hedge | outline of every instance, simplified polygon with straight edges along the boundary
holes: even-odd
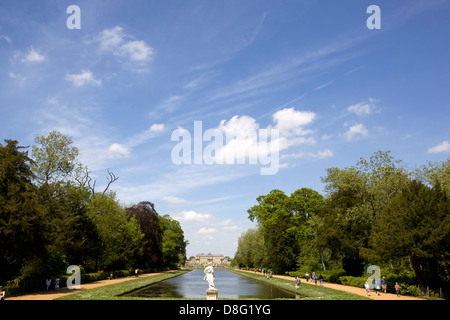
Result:
[[[23,294],[27,292],[46,290],[45,278],[21,277],[23,276],[13,279],[15,280],[8,281],[4,287],[6,291],[7,296],[18,294]],[[81,284],[108,279],[110,276],[111,272],[100,271],[96,273],[81,273]],[[171,267],[163,267],[159,268],[151,268],[143,270],[139,269],[139,274],[148,273],[153,273],[165,271],[169,271]],[[117,270],[113,272],[114,278],[126,277],[130,275],[129,271],[130,270]],[[66,287],[67,279],[71,276],[68,274],[59,276],[60,282],[60,287]],[[51,285],[51,290],[54,290],[54,286],[56,277],[51,277],[52,282]],[[134,270],[131,275],[134,276]]]

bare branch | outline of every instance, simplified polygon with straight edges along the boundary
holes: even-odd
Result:
[[[118,180],[119,177],[117,176],[113,173],[109,171],[109,169],[106,171],[108,172],[108,176],[107,177],[108,183],[102,194],[103,195],[105,194],[111,184],[117,180]]]

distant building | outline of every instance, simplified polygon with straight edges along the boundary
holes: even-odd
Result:
[[[193,257],[190,261],[187,261],[187,264],[195,266],[205,266],[212,262],[213,267],[214,266],[228,266],[230,265],[230,261],[221,254],[214,254],[210,253],[206,254],[201,253],[196,255],[194,259]]]

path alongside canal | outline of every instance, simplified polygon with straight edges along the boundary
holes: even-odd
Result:
[[[366,296],[365,288],[361,288],[349,286],[338,284],[323,282],[323,286],[329,288],[350,293],[361,296]],[[421,298],[409,296],[405,296],[401,295],[398,298],[396,294],[386,293],[381,293],[377,296],[374,291],[371,290],[369,298],[375,300],[427,300]],[[273,275],[273,277],[279,278],[292,281],[292,283],[294,286],[295,277],[279,275]],[[310,283],[306,283],[306,281],[303,277],[301,280],[301,285],[305,284],[308,285],[315,286],[315,284]],[[250,273],[254,273],[254,271],[240,270],[241,271]],[[319,286],[319,284],[316,285]]]
[[[80,292],[96,288],[119,283],[126,281],[135,280],[141,278],[149,277],[159,275],[163,273],[174,272],[172,269],[171,271],[167,271],[156,273],[140,274],[139,277],[134,277],[136,276],[117,278],[112,280],[102,280],[84,284],[81,285],[81,289],[77,290],[76,289],[72,290],[65,287],[58,290],[53,289],[48,291],[42,291],[30,293],[18,296],[5,297],[5,300],[53,300],[61,297]]]
[[[67,288],[62,288],[57,291],[55,290],[35,292],[18,296],[6,297],[5,300],[52,300],[82,291],[84,291],[100,287],[137,279],[136,277],[124,277],[111,280],[104,280],[83,284],[80,290],[71,290]],[[360,288],[331,283],[324,282],[322,286],[329,288],[347,292],[361,296],[366,296],[364,288]],[[395,294],[385,293],[387,294],[381,293],[378,297],[373,291],[368,298],[375,300],[426,300],[420,298],[408,296],[404,296],[400,295],[398,298]],[[139,275],[139,278],[154,276],[173,271],[167,271],[159,273],[152,273]],[[274,277],[289,280],[293,283],[295,278],[290,276],[274,275]],[[307,285],[316,286],[313,284],[306,284],[305,279],[302,279],[302,285]],[[245,272],[254,273],[254,271],[239,270]]]

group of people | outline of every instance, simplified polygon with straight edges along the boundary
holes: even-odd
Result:
[[[373,283],[373,289],[374,289],[377,296],[379,295],[379,291],[382,290],[385,294],[387,290],[387,283],[385,277],[382,277],[379,284],[376,278]],[[370,286],[368,282],[369,281],[366,281],[364,286],[366,290],[366,296],[370,296]],[[398,297],[400,293],[400,287],[398,283],[399,282],[396,282],[394,287],[397,295]]]
[[[55,280],[54,290],[55,288],[55,290],[59,290],[60,286],[60,280],[58,276]],[[51,285],[52,281],[50,278],[48,278],[45,280],[46,286],[46,290],[48,291]]]
[[[314,281],[314,282],[317,286],[317,280],[319,280],[320,286],[323,286],[323,278],[322,274],[317,275],[315,272],[311,272],[311,274],[310,274],[307,272],[306,271],[305,278],[306,278],[306,282],[309,282],[309,280]]]
[[[264,275],[267,275],[267,279],[271,279],[274,273],[273,269],[268,270],[260,268],[259,269],[255,268],[254,271],[255,273],[260,272]]]

